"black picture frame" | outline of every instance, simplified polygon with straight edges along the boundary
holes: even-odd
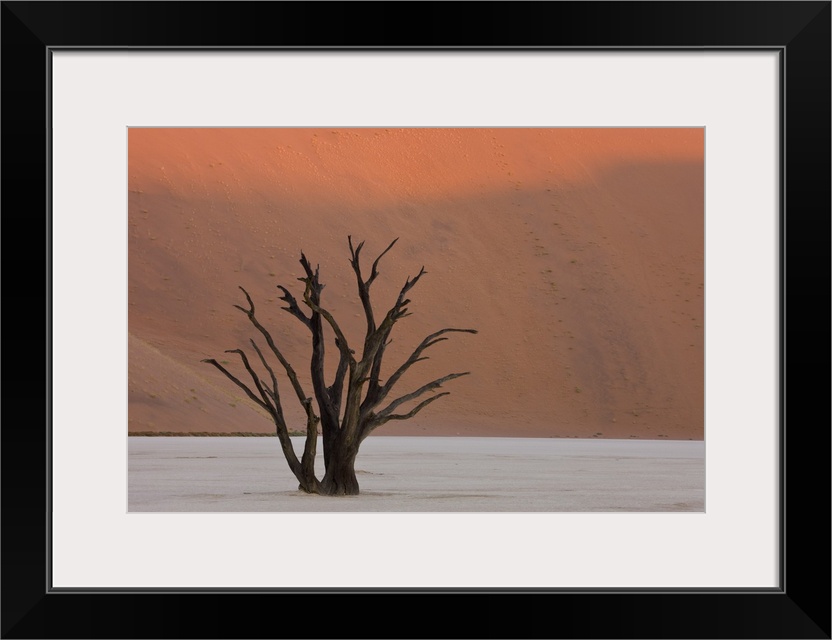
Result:
[[[2,453],[2,638],[504,637],[640,638],[830,638],[830,275],[830,2],[745,2],[317,3],[263,2],[2,2],[2,25],[2,296],[5,303]],[[468,50],[546,48],[770,50],[779,52],[781,67],[781,296],[780,587],[775,589],[577,590],[414,590],[205,591],[159,592],[154,590],[53,592],[48,579],[50,376],[50,295],[49,88],[51,51],[67,47],[91,49],[158,48],[435,48]]]

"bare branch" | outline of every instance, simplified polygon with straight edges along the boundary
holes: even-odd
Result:
[[[267,406],[267,409],[271,415],[275,412],[275,408],[271,405],[269,397],[265,392],[258,375],[256,373],[251,366],[246,354],[240,349],[234,349],[232,350],[226,350],[225,353],[236,353],[240,356],[245,368],[250,375],[256,388],[260,394],[264,404]]]
[[[301,318],[308,319],[307,327],[312,331],[312,347],[311,372],[313,389],[321,414],[322,430],[325,442],[324,447],[325,461],[328,462],[332,437],[338,427],[338,407],[331,401],[330,390],[327,386],[324,378],[325,362],[325,345],[322,316],[319,311],[320,305],[321,293],[325,286],[320,283],[319,275],[320,271],[319,267],[313,270],[307,257],[302,252],[300,262],[307,277],[297,279],[305,283],[304,296],[304,301],[312,310],[311,317],[307,317],[299,308],[294,298],[284,290],[284,298],[289,303],[291,312]],[[341,352],[341,361],[348,357],[350,353]]]
[[[279,298],[288,303],[288,307],[283,307],[281,308],[301,320],[305,326],[311,330],[312,328],[312,322],[310,318],[306,316],[300,308],[296,300],[286,288],[280,285],[276,286],[285,294]]]
[[[391,414],[385,417],[385,421],[394,420],[405,420],[411,418],[427,405],[444,396],[450,395],[450,392],[442,392],[424,400],[409,412],[406,414]]]
[[[227,377],[245,392],[251,400],[271,414],[274,415],[274,414],[270,406],[263,402],[263,400],[257,397],[246,384],[242,382],[232,374],[214,359],[203,359],[201,362],[207,363],[213,365],[223,373]]]
[[[320,269],[319,264],[313,272],[309,261],[302,252],[300,262],[303,267],[307,277],[298,278],[298,280],[305,283],[306,287],[304,297],[308,293],[315,304],[320,304],[320,295],[325,286],[320,283],[319,278],[319,273]]]
[[[244,312],[252,323],[266,339],[267,343],[274,354],[283,366],[301,404],[304,405],[308,397],[304,392],[293,368],[277,347],[270,333],[259,322],[256,318],[254,312],[254,306],[248,293],[241,287],[249,303],[251,309],[247,310],[237,305],[234,306]]]
[[[414,279],[408,277],[400,292],[396,302],[386,315],[378,329],[367,334],[362,355],[362,363],[371,363],[371,367],[380,368],[379,352],[383,353],[385,345],[394,324],[400,319],[408,315],[406,306],[411,301],[405,298],[406,293],[411,289],[426,272],[423,267]]]
[[[295,454],[285,421],[281,411],[270,411],[268,407],[243,383],[221,365],[214,359],[205,359],[201,362],[211,364],[221,371],[227,377],[238,386],[244,390],[250,399],[263,408],[270,412],[276,425],[276,434],[280,442],[282,450],[289,466],[292,471],[299,480],[303,477],[303,470],[300,462]],[[279,407],[279,402],[276,396],[272,396],[276,407]],[[265,388],[263,388],[270,396],[273,392]]]
[[[278,399],[277,382],[272,369],[268,366],[261,352],[253,340],[251,342],[270,374],[273,382],[273,391],[267,392],[251,368],[245,355],[241,350],[232,351],[239,353],[257,388],[268,405],[278,427],[277,431],[285,457],[297,478],[306,486],[316,485],[317,481],[314,476],[314,463],[317,440],[316,430],[319,420],[312,407],[312,398],[306,396],[293,368],[276,346],[270,334],[255,317],[253,300],[241,286],[249,304],[249,310],[236,306],[244,312],[252,323],[266,339],[269,346],[284,368],[296,394],[307,415],[307,435],[302,459],[299,463],[291,443],[282,413],[277,413]],[[269,401],[269,395],[275,400],[274,408]],[[306,287],[312,286],[312,277]],[[254,399],[253,394],[249,395]]]
[[[391,415],[394,410],[404,403],[417,398],[427,392],[440,387],[445,382],[470,374],[470,372],[464,372],[460,373],[453,373],[432,381],[424,385],[415,391],[400,397],[393,401],[384,409],[377,414],[376,419],[384,419]]]
[[[314,311],[322,316],[329,323],[337,337],[337,344],[342,353],[350,362],[354,364],[355,360],[349,347],[345,336],[330,312],[324,309],[317,303],[313,300],[312,287],[311,281],[307,281],[307,286],[304,295],[304,302]]]
[[[343,392],[344,380],[348,369],[349,361],[342,352],[333,383],[328,390],[330,399],[337,418],[337,415],[340,411],[341,400]]]
[[[371,274],[369,278],[366,282],[367,289],[369,288],[373,281],[377,278],[379,274],[378,269],[378,265],[382,257],[395,245],[399,238],[397,238],[392,241],[384,251],[377,257],[372,266],[371,270]]]
[[[324,287],[324,285],[319,284],[319,266],[313,271],[310,263],[302,251],[301,256],[300,263],[303,267],[306,274],[306,278],[299,278],[300,281],[309,283],[313,290],[313,293],[316,299],[320,294]]]
[[[360,242],[357,248],[353,248],[352,240],[350,235],[348,235],[348,243],[351,255],[351,260],[349,261],[355,265],[358,261],[359,254],[364,245],[364,241]]]
[[[375,331],[376,327],[372,306],[369,294],[369,288],[368,283],[364,281],[361,271],[360,264],[360,251],[364,245],[363,241],[358,244],[357,248],[353,248],[351,236],[347,236],[351,255],[350,263],[356,276],[359,297],[363,307],[365,314],[367,325],[366,335],[369,336]]]
[[[276,377],[273,370],[268,363],[254,340],[250,339],[251,344],[258,355],[262,364],[267,370],[270,375],[272,383],[272,391],[263,385],[265,391],[269,392],[269,395],[272,399],[277,410],[282,414],[282,408],[279,397],[278,384]]]
[[[360,252],[364,245],[363,241],[354,249],[351,236],[348,236],[348,241],[351,257],[350,262],[356,275],[359,297],[363,306],[367,323],[367,328],[366,335],[370,336],[376,329],[374,314],[370,298],[370,287],[379,274],[378,269],[378,265],[382,257],[394,246],[398,239],[393,240],[388,246],[376,259],[373,263],[370,277],[365,281],[361,272],[360,261]]]
[[[408,277],[400,292],[396,302],[393,306],[387,313],[379,328],[382,332],[383,336],[382,341],[387,339],[394,323],[400,319],[408,315],[406,305],[410,303],[410,300],[405,298],[406,293],[411,290],[423,275],[427,273],[423,266],[417,275],[412,279]]]
[[[414,364],[428,358],[420,356],[426,349],[437,343],[449,339],[440,337],[447,333],[455,332],[476,334],[478,330],[468,329],[444,328],[425,337],[406,361],[388,378],[384,385],[379,386],[372,395],[368,391],[368,395],[362,408],[365,412],[371,410],[385,399],[393,387],[410,367]],[[374,374],[378,375],[378,373],[374,367]],[[377,354],[377,358],[380,366],[380,359]]]
[[[265,386],[265,383],[261,381],[264,385],[264,389],[269,396],[270,396],[273,402],[277,405],[279,405],[279,398],[274,392],[274,391]]]
[[[391,344],[392,340],[387,339],[393,327],[389,327],[374,357],[370,375],[370,381],[365,398],[361,406],[361,412],[365,415],[379,403],[378,399],[381,387],[380,381],[382,362],[386,348]]]
[[[419,273],[411,281],[409,276],[401,292],[402,298],[404,294],[405,294],[414,287],[421,277],[427,273],[425,270],[424,266],[422,266]]]
[[[237,287],[243,292],[249,304],[249,310],[244,309],[238,305],[233,305],[237,308],[247,313],[254,314],[255,312],[255,307],[251,297],[245,289],[241,286]]]

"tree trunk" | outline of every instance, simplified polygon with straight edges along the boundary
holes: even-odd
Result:
[[[320,494],[325,495],[359,495],[359,486],[354,468],[357,450],[347,450],[337,447],[330,454],[330,461],[323,478],[320,483]]]
[[[298,489],[307,493],[311,493],[318,494],[322,493],[319,482],[313,475],[309,477],[300,476],[299,481]]]

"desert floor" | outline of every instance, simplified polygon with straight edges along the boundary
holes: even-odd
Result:
[[[570,439],[560,438],[393,437],[378,436],[364,442],[356,464],[362,494],[349,497],[325,497],[301,493],[284,460],[276,438],[215,437],[129,437],[128,508],[129,512],[653,512],[704,511],[705,493],[704,441]],[[302,439],[294,438],[296,451],[302,451]],[[323,472],[323,459],[317,463],[319,478]]]

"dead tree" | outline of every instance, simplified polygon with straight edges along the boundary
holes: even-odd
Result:
[[[284,456],[302,491],[327,495],[354,495],[360,493],[354,465],[361,443],[376,429],[389,421],[410,419],[440,397],[448,395],[447,390],[424,398],[408,410],[399,408],[438,389],[446,382],[470,373],[452,373],[428,382],[411,392],[389,400],[391,391],[413,364],[428,359],[422,354],[430,347],[447,339],[446,334],[454,332],[477,333],[474,329],[443,328],[425,337],[406,360],[383,379],[382,374],[383,361],[392,330],[398,321],[409,315],[407,295],[425,273],[424,266],[414,278],[407,278],[394,304],[378,323],[370,298],[370,287],[379,275],[379,262],[398,240],[394,240],[373,262],[368,278],[362,274],[360,259],[363,242],[354,247],[349,236],[350,258],[366,320],[366,332],[360,353],[352,348],[332,314],[322,305],[321,296],[324,285],[320,283],[318,265],[315,270],[302,252],[300,262],[306,275],[298,279],[305,285],[302,297],[303,309],[287,288],[277,285],[284,295],[280,299],[288,304],[281,308],[300,321],[311,333],[312,351],[310,368],[314,399],[303,388],[294,369],[281,352],[267,329],[258,321],[251,296],[242,288],[249,308],[233,305],[243,312],[264,339],[269,350],[281,365],[306,416],[305,444],[300,461],[295,453],[284,414],[277,377],[264,352],[252,338],[250,343],[263,370],[268,373],[268,380],[264,380],[241,348],[227,351],[238,354],[251,380],[250,384],[244,383],[214,359],[202,360],[215,367],[245,392],[248,397],[272,417]],[[325,330],[332,332],[339,359],[331,385],[325,381]],[[325,470],[322,480],[316,477],[315,470],[318,424],[321,430]]]

